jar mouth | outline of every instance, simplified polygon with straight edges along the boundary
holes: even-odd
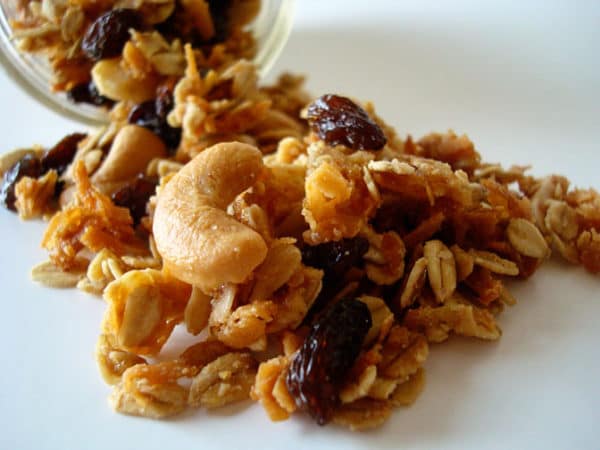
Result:
[[[0,5],[0,66],[20,88],[44,106],[67,118],[87,125],[96,126],[106,125],[109,121],[108,110],[88,104],[76,103],[69,100],[64,92],[55,92],[50,89],[51,69],[45,57],[19,51],[12,36],[12,30],[8,19],[12,12],[8,1],[3,1]],[[292,28],[295,9],[295,0],[262,0],[261,10],[249,27],[257,42],[257,51],[252,61],[257,67],[257,72],[261,78],[265,77],[274,64],[286,43]]]

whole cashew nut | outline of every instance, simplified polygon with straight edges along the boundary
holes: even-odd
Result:
[[[185,166],[170,180],[159,194],[153,222],[153,231],[157,248],[163,259],[165,269],[181,280],[199,287],[206,293],[225,283],[242,283],[266,257],[267,245],[260,235],[225,212],[225,208],[239,194],[254,184],[263,169],[262,153],[253,146],[236,142],[218,144],[202,152]]]

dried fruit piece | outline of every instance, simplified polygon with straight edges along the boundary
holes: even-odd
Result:
[[[83,133],[73,133],[66,136],[55,145],[44,153],[44,154],[41,158],[41,162],[44,173],[45,172],[52,169],[56,170],[58,174],[62,174],[66,168],[72,161],[77,149],[79,142],[84,139],[87,135]]]
[[[316,420],[319,425],[323,425],[330,420],[339,401],[338,392],[361,349],[363,341],[369,330],[372,322],[370,312],[365,303],[355,299],[343,299],[334,305],[319,318],[312,328],[298,353],[292,361],[286,379],[286,385],[299,408],[305,410]]]
[[[324,271],[322,282],[323,287],[314,303],[306,320],[310,320],[315,312],[319,311],[334,294],[338,289],[343,280],[344,274],[353,267],[358,266],[362,263],[363,255],[369,250],[369,243],[367,239],[362,237],[357,237],[319,244],[314,246],[305,246],[302,250],[302,261],[304,265],[320,269]]]
[[[135,225],[139,224],[141,218],[146,215],[146,205],[150,197],[155,194],[158,179],[151,177],[146,177],[141,173],[133,182],[123,187],[112,195],[112,201],[117,206],[128,208]]]
[[[119,56],[125,44],[129,39],[129,28],[138,29],[143,25],[143,19],[138,11],[131,9],[118,8],[111,10],[100,16],[89,26],[84,35],[81,45],[82,51],[91,59],[95,61],[108,58]]]
[[[302,249],[302,261],[305,265],[324,270],[326,277],[341,277],[352,267],[359,265],[363,256],[369,249],[369,243],[367,239],[362,237],[356,237],[337,241],[324,243],[313,246],[307,246]]]
[[[177,148],[181,139],[181,129],[170,127],[167,121],[167,116],[174,106],[172,93],[164,88],[160,88],[155,100],[150,100],[137,105],[131,111],[128,118],[129,123],[138,125],[146,128],[150,130],[160,137],[168,148],[173,150]]]
[[[90,80],[89,82],[77,84],[67,92],[67,99],[75,103],[85,103],[97,106],[104,106],[111,107],[114,103],[114,101],[100,94],[94,82]]]
[[[313,131],[323,140],[331,145],[343,145],[355,150],[378,150],[385,146],[387,140],[383,131],[369,116],[365,110],[349,99],[341,96],[329,94],[319,98],[309,105],[306,111],[306,116]]]
[[[15,194],[15,187],[18,181],[25,176],[33,178],[39,177],[42,173],[42,165],[38,157],[32,154],[26,154],[9,169],[4,173],[0,187],[0,203],[6,208],[13,211],[16,211],[15,204],[16,199]]]

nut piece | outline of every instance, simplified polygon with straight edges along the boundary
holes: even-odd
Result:
[[[545,258],[549,255],[550,251],[549,247],[540,230],[531,222],[522,218],[515,218],[510,220],[509,224],[506,230],[506,234],[510,243],[520,254],[534,258],[541,259]]]
[[[263,166],[261,152],[254,147],[239,143],[222,143],[205,150],[175,174],[159,193],[153,223],[154,236],[158,250],[162,257],[165,269],[178,278],[200,288],[207,293],[226,283],[240,283],[245,281],[259,264],[263,262],[267,253],[266,243],[259,234],[226,213],[225,208],[239,194],[254,184],[261,173]]]
[[[427,260],[427,275],[432,289],[438,302],[442,303],[453,293],[456,288],[457,280],[455,263],[453,254],[440,240],[433,240],[425,243],[424,248],[424,256]]]
[[[130,101],[134,103],[140,103],[154,98],[158,83],[158,79],[152,76],[148,76],[141,79],[135,78],[125,70],[123,68],[120,63],[120,58],[102,59],[95,64],[91,71],[92,79],[100,94],[113,100],[122,101]]]
[[[141,173],[145,172],[146,168],[152,159],[165,157],[167,154],[165,145],[161,139],[148,129],[135,125],[127,125],[117,133],[106,158],[91,179],[94,184],[101,183],[125,181],[130,179]]]
[[[257,363],[249,353],[230,353],[220,357],[205,366],[193,380],[190,389],[188,400],[189,405],[197,407],[202,406],[210,409],[221,407],[227,404],[247,399],[255,380]]]

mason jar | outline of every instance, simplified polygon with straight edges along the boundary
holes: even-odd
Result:
[[[88,125],[98,125],[108,122],[106,111],[101,108],[81,103],[74,103],[67,99],[65,92],[56,92],[50,89],[53,74],[50,66],[44,55],[23,52],[18,49],[16,40],[12,38],[12,31],[9,23],[17,14],[16,7],[20,2],[21,6],[27,0],[1,0],[0,5],[0,65],[18,86],[46,107],[66,117]],[[261,8],[257,16],[248,26],[254,37],[256,44],[256,52],[253,60],[261,77],[265,75],[276,61],[288,38],[292,27],[294,11],[295,0],[261,0]]]

